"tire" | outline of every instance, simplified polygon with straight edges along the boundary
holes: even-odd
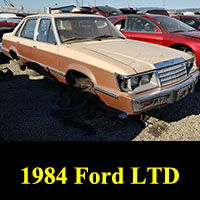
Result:
[[[52,102],[51,107],[51,114],[52,116],[57,118],[58,119],[68,119],[77,118],[83,115],[87,112],[88,108],[88,103],[87,98],[82,98],[79,104],[73,106],[63,107],[59,105],[59,100],[56,100]]]
[[[83,115],[87,112],[88,106],[88,100],[86,95],[84,94],[78,89],[68,85],[69,86],[63,87],[61,88],[60,93],[60,97],[52,102],[51,105],[51,114],[55,117],[60,119],[67,118],[75,118],[79,117]]]

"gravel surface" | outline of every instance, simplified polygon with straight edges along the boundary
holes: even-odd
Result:
[[[13,141],[192,141],[200,141],[200,87],[198,84],[196,92],[190,95],[179,102],[159,109],[148,112],[150,117],[148,121],[154,124],[149,128],[145,128],[137,116],[130,116],[124,120],[117,118],[118,114],[101,105],[93,106],[89,106],[87,111],[84,115],[67,117],[62,112],[62,115],[56,114],[54,108],[54,104],[59,98],[60,86],[42,77],[37,80],[31,80],[26,71],[21,71],[16,63],[7,59],[1,55],[0,58],[0,69],[7,67],[12,70],[15,76],[13,80],[0,82],[0,140]]]

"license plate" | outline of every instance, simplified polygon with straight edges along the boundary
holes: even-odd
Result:
[[[191,86],[187,86],[185,87],[180,89],[177,93],[177,101],[181,100],[183,98],[188,95],[190,87]]]

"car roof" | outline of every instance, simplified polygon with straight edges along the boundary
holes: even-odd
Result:
[[[93,17],[97,18],[96,17],[100,18],[104,18],[104,17],[100,15],[85,14],[81,14],[77,13],[79,14],[75,13],[77,14],[71,13],[59,13],[55,14],[40,14],[27,16],[26,18],[31,18],[35,17],[33,18],[48,17]]]

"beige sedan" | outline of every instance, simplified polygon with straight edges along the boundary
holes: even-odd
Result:
[[[3,37],[2,51],[7,55],[15,59],[19,59],[21,65],[30,63],[42,67],[52,79],[66,84],[72,84],[85,89],[97,95],[105,104],[128,114],[139,114],[145,111],[176,102],[193,92],[199,76],[199,72],[192,56],[186,53],[165,47],[127,39],[105,18],[101,16],[76,14],[56,14],[54,15],[40,15],[30,16],[24,19],[16,28],[12,33],[5,34]]]

